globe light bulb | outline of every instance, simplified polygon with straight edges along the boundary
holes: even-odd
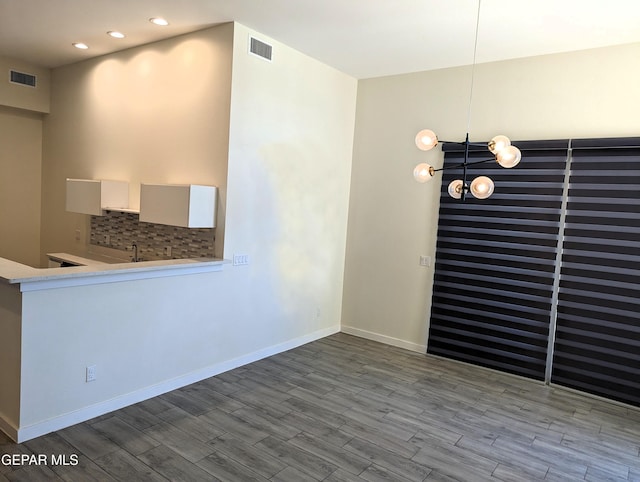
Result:
[[[493,137],[488,144],[488,148],[492,154],[497,155],[498,152],[509,146],[510,146],[511,142],[509,138],[503,135],[498,135]]]
[[[494,191],[494,183],[489,177],[485,176],[479,176],[473,180],[470,186],[470,190],[473,196],[479,199],[486,199],[491,196]]]
[[[417,133],[415,140],[416,146],[421,150],[426,151],[431,149],[438,144],[438,140],[436,135],[433,131],[428,129],[424,129]]]
[[[448,187],[448,193],[452,198],[457,199],[461,199],[463,190],[463,181],[459,179],[454,180],[449,183]]]
[[[434,171],[433,167],[426,163],[421,163],[414,168],[413,175],[416,181],[420,183],[425,183],[429,181],[433,177]]]
[[[496,156],[496,160],[501,167],[507,168],[511,168],[516,166],[520,161],[522,156],[520,151],[516,146],[510,145],[499,151]]]

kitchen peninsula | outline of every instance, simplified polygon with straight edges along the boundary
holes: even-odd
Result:
[[[35,268],[5,259],[0,258],[0,280],[10,284],[19,284],[21,291],[29,291],[52,287],[70,286],[76,284],[84,285],[88,284],[137,279],[146,279],[159,276],[171,276],[221,270],[224,260],[212,258],[175,259],[150,261],[144,261],[136,263],[126,262],[106,262],[64,253],[53,253],[49,257],[65,260],[74,260],[74,266],[68,266],[61,268],[51,268],[45,269]]]
[[[0,258],[0,429],[19,442],[56,430],[187,384],[211,374],[212,368],[207,361],[175,359],[175,345],[182,342],[184,353],[197,352],[202,342],[189,331],[189,324],[194,318],[215,321],[215,293],[205,292],[217,283],[224,260],[208,258],[162,260],[133,263],[89,263],[83,266],[40,269]],[[207,310],[192,308],[205,297],[212,300]],[[61,259],[68,255],[56,253]]]

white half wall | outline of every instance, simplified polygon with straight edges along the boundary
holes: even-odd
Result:
[[[10,353],[20,352],[21,371],[9,372],[3,365],[2,375],[18,376],[21,390],[9,390],[6,394],[20,399],[19,426],[14,413],[0,416],[6,427],[16,422],[16,431],[8,431],[10,435],[22,441],[59,429],[280,352],[338,331],[338,326],[307,332],[303,335],[277,340],[250,336],[255,331],[254,320],[237,318],[226,304],[226,285],[240,273],[218,272],[162,277],[23,292],[22,320],[14,323],[23,334]],[[86,382],[86,369],[95,366],[96,381]],[[2,396],[0,402],[9,407],[16,405]],[[13,380],[7,387],[14,387]]]
[[[440,148],[424,153],[415,147],[414,136],[422,128],[431,128],[444,140],[463,141],[466,132],[471,68],[463,67],[359,81],[342,322],[343,329],[404,346],[425,347],[428,335],[439,202],[439,174],[428,184],[419,184],[411,177],[414,165],[426,161],[436,167],[443,165]],[[470,128],[471,141],[487,141],[496,134],[504,134],[514,140],[535,139],[640,136],[640,96],[637,89],[640,84],[640,43],[613,47],[483,64],[476,67]],[[431,256],[431,267],[419,266],[420,255]]]
[[[22,297],[18,286],[0,283],[0,335],[0,383],[0,430],[10,434],[16,434],[19,426],[20,408],[20,384],[21,378],[20,374],[21,362],[21,331]]]

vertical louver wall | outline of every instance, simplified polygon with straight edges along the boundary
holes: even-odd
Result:
[[[494,162],[471,167],[468,173],[469,182],[478,175],[487,175],[495,181],[495,193],[488,200],[476,200],[470,194],[464,204],[447,196],[448,182],[461,176],[461,170],[443,170],[443,176],[428,352],[541,380],[545,377],[549,328],[568,140],[539,142],[521,142],[517,144],[523,153],[524,162],[512,169],[503,169]],[[445,167],[457,164],[463,160],[462,147],[446,144],[445,149]],[[470,151],[471,162],[492,157],[485,146]]]
[[[640,406],[640,138],[616,138],[612,139],[581,139],[569,141],[534,141],[517,143],[523,152],[523,162],[513,170],[479,167],[470,169],[470,178],[486,173],[495,180],[496,190],[492,197],[483,201],[470,198],[464,203],[451,199],[446,192],[447,183],[460,175],[455,171],[445,171],[443,176],[433,298],[428,352],[542,380],[551,382]],[[445,166],[460,163],[463,155],[459,147],[445,146]],[[487,152],[473,149],[472,160],[484,158]]]
[[[640,138],[630,139],[605,139],[573,140],[572,158],[559,293],[556,338],[553,361],[552,382],[633,404],[640,405]]]

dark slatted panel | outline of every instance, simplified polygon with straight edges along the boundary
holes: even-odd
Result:
[[[619,142],[591,140],[573,143],[586,148],[573,150],[572,163],[559,296],[556,340],[553,363],[552,382],[640,406],[640,148],[629,145],[640,146],[640,139]],[[608,144],[628,146],[622,147],[594,148]]]
[[[495,193],[487,200],[477,200],[471,196],[463,203],[448,197],[447,188],[450,181],[461,176],[460,170],[443,171],[443,176],[428,352],[537,379],[544,379],[554,273],[568,141],[550,141],[546,143],[516,143],[523,153],[523,161],[514,169],[504,169],[493,162],[469,168],[468,181],[479,175],[487,175],[495,181]],[[462,152],[445,152],[445,166],[462,162]],[[485,148],[471,152],[471,161],[492,157]]]

